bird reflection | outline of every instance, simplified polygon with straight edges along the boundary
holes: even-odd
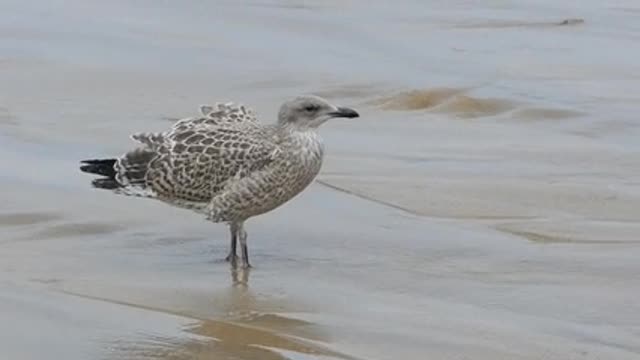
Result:
[[[251,268],[231,267],[230,272],[231,276],[232,286],[239,287],[248,288],[249,282],[249,277]]]

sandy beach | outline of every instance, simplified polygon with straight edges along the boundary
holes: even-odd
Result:
[[[634,1],[562,3],[545,1],[266,1],[235,2],[59,1],[41,3],[7,0],[0,11],[0,235],[0,349],[5,359],[209,359],[276,360],[506,359],[510,360],[637,359],[640,355],[640,126],[637,116],[640,88],[638,5]],[[249,222],[252,270],[232,269],[224,260],[228,245],[228,230],[192,213],[150,200],[124,197],[91,188],[90,177],[78,170],[79,159],[119,155],[135,144],[128,138],[132,132],[163,130],[178,118],[196,115],[200,104],[228,101],[242,102],[255,109],[262,121],[273,122],[281,101],[300,93],[312,93],[360,111],[361,118],[329,122],[321,130],[328,154],[317,182],[285,206]]]

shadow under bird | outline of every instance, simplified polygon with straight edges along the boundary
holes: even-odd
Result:
[[[318,126],[333,118],[355,118],[360,116],[354,109],[336,106],[317,96],[308,95],[292,98],[281,105],[276,123],[265,124],[258,121],[253,111],[243,105],[232,103],[200,106],[200,116],[181,119],[166,131],[155,133],[138,133],[131,136],[141,145],[118,158],[83,160],[80,170],[101,176],[92,181],[94,187],[109,190],[119,194],[157,199],[173,206],[192,210],[205,215],[209,221],[229,224],[231,236],[229,255],[225,258],[235,266],[238,258],[236,254],[237,242],[241,243],[242,265],[250,268],[245,220],[277,208],[297,195],[309,185],[320,171],[324,153],[322,140],[317,133]]]

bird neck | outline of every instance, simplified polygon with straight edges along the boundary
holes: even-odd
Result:
[[[296,123],[286,122],[288,123],[278,123],[278,128],[279,126],[280,130],[286,133],[304,133],[311,132],[315,133],[317,129],[317,127],[307,126],[309,125],[304,125]]]
[[[297,148],[304,148],[313,152],[318,152],[322,153],[323,146],[321,137],[320,137],[315,128],[310,127],[290,126],[285,126],[279,128],[282,143]]]

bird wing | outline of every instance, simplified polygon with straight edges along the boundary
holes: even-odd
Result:
[[[226,103],[217,103],[213,106],[207,105],[200,105],[200,111],[203,116],[223,122],[233,123],[244,122],[258,122],[256,115],[254,110],[242,104],[230,102]]]
[[[201,105],[199,109],[202,116],[196,117],[192,117],[181,119],[174,124],[172,129],[177,130],[186,130],[190,128],[202,126],[212,126],[228,124],[258,124],[258,120],[253,110],[241,104],[231,103],[217,103],[213,106],[207,105]]]
[[[168,131],[156,133],[136,133],[130,137],[144,146],[128,152],[118,159],[116,165],[116,180],[124,187],[122,191],[137,195],[180,199],[188,201],[203,202],[209,201],[232,178],[242,177],[267,165],[278,150],[277,144],[268,136],[266,127],[260,125],[253,110],[241,104],[231,103],[218,103],[213,106],[205,105],[200,106],[201,116],[179,119]]]
[[[129,177],[129,169],[134,169],[138,179],[144,174],[144,186],[160,197],[197,202],[207,202],[231,180],[239,179],[261,169],[271,163],[280,150],[278,145],[266,127],[252,126],[242,126],[226,123],[218,124],[201,123],[174,127],[170,131],[159,134],[136,134],[133,138],[146,145],[144,149],[133,150],[122,157],[119,163],[129,165],[122,168],[122,177],[133,183]],[[147,162],[145,167],[135,163],[135,158]],[[148,156],[148,152],[152,152],[154,156]],[[145,168],[144,173],[139,170]],[[145,156],[140,156],[142,151]]]

